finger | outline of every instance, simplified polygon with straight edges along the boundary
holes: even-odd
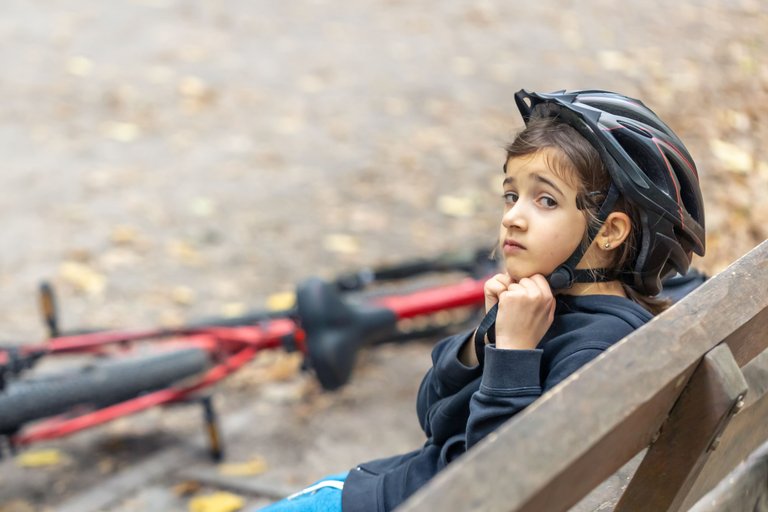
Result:
[[[501,274],[496,274],[492,279],[500,285],[506,288],[507,287],[512,283],[511,279],[508,274],[503,274],[499,273]]]
[[[528,296],[528,290],[521,284],[517,283],[513,283],[505,290],[499,294],[500,301],[503,298],[507,300],[513,300],[519,298],[524,298]]]
[[[541,291],[543,296],[550,298],[554,297],[553,296],[551,288],[548,282],[545,277],[541,274],[536,274],[531,276],[530,280],[538,286]]]
[[[519,281],[519,285],[522,286],[525,291],[527,296],[533,299],[538,299],[542,296],[542,292],[537,284],[530,278],[523,278]]]
[[[501,282],[493,278],[485,282],[484,291],[487,296],[492,297],[499,296],[497,295],[507,289],[507,286]]]

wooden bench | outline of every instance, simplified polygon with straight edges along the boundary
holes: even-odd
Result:
[[[543,512],[570,510],[661,511],[689,510],[695,503],[697,512],[756,510],[755,500],[768,501],[768,482],[758,475],[768,472],[768,455],[758,453],[727,480],[723,478],[768,440],[768,243],[764,242],[678,303],[585,366],[488,437],[437,476],[399,508],[400,512],[422,511]]]

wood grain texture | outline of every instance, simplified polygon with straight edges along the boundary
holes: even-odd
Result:
[[[684,507],[690,507],[705,494],[715,487],[724,477],[768,439],[768,391],[768,350],[754,359],[742,369],[749,388],[746,396],[744,408],[735,415],[723,433],[717,448],[708,459],[684,503]]]
[[[728,346],[722,343],[706,354],[664,424],[660,435],[650,448],[616,507],[614,512],[630,512],[639,510],[670,511],[678,510],[708,457],[713,440],[720,434],[733,414],[736,404],[744,398],[747,390],[747,384]]]
[[[446,511],[565,511],[650,443],[700,360],[706,353],[768,307],[768,245],[766,241],[661,315],[617,344],[573,375],[485,439],[408,500],[399,511],[437,510]],[[733,339],[732,351],[739,353],[738,340]]]

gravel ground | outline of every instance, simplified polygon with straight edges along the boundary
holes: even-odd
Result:
[[[708,254],[695,265],[714,273],[768,236],[768,156],[766,152],[768,101],[768,14],[760,1],[692,0],[671,4],[660,0],[623,2],[619,11],[611,1],[557,1],[524,6],[498,0],[405,3],[398,0],[251,2],[149,0],[114,3],[80,0],[68,2],[7,0],[0,7],[0,61],[6,70],[0,82],[0,125],[2,249],[0,253],[0,322],[2,339],[15,344],[44,337],[34,298],[38,281],[50,278],[58,289],[64,327],[173,325],[203,316],[235,313],[263,305],[271,293],[289,290],[308,275],[328,276],[352,268],[490,243],[496,230],[502,146],[520,126],[511,94],[518,89],[607,88],[641,98],[679,132],[699,165],[708,213]],[[242,461],[264,456],[270,469],[262,476],[291,487],[372,457],[403,450],[421,443],[412,405],[420,376],[428,365],[429,341],[404,347],[383,347],[364,354],[353,385],[333,395],[319,393],[309,376],[297,374],[295,359],[268,355],[227,384],[217,398],[226,417],[241,413],[229,439],[230,458]],[[68,463],[44,469],[19,469],[9,460],[0,463],[0,511],[48,509],[91,490],[168,447],[188,447],[204,465],[197,410],[181,408],[149,413],[50,444],[67,455]],[[109,510],[185,510],[190,496],[173,487],[181,480],[170,470],[124,500],[109,504]]]

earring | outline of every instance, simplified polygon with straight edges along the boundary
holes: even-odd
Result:
[[[610,243],[605,243],[604,246],[605,249],[609,249],[611,247]]]

